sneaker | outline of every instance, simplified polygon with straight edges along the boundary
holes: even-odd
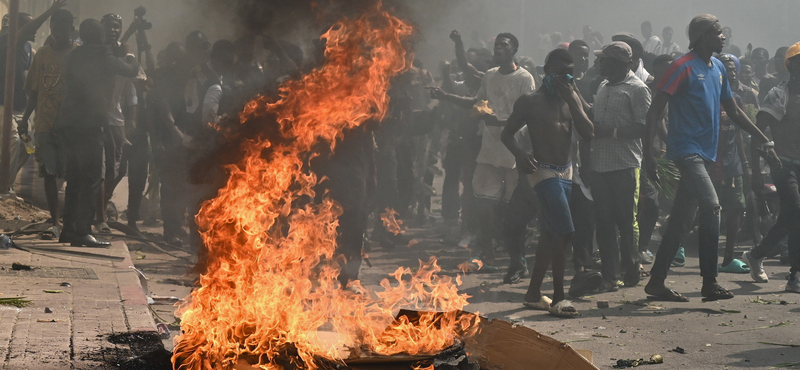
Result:
[[[472,232],[466,232],[462,238],[458,243],[459,247],[467,249],[468,248],[473,244],[476,239],[476,234]]]
[[[514,284],[520,282],[524,278],[528,276],[529,272],[526,261],[522,258],[521,262],[514,264],[510,265],[508,270],[503,280],[504,284]]]
[[[645,250],[640,252],[640,257],[642,265],[643,264],[652,264],[654,259],[653,255],[649,250]]]
[[[785,291],[789,292],[800,293],[800,278],[795,275],[795,276],[790,277],[790,279],[786,285],[785,290]]]
[[[671,264],[675,267],[684,267],[685,265],[685,251],[683,247],[680,247],[673,260]]]
[[[767,275],[763,267],[763,258],[759,259],[754,259],[752,256],[752,250],[749,250],[742,253],[742,259],[750,268],[750,273],[751,277],[755,282],[762,283],[767,283],[769,280]],[[788,284],[787,287],[788,290]]]

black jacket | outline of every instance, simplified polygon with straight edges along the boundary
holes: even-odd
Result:
[[[116,76],[135,77],[139,71],[139,67],[135,60],[126,60],[125,58],[115,57],[109,47],[100,45],[82,45],[75,49],[67,58],[65,76],[66,96],[53,128],[57,131],[67,130],[98,129],[107,125],[114,85]]]

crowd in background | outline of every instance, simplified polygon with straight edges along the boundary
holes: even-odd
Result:
[[[496,250],[505,250],[511,259],[503,281],[512,285],[531,275],[531,284],[523,304],[561,316],[575,316],[563,288],[566,258],[571,255],[575,273],[567,295],[575,297],[636,286],[642,277],[650,277],[647,294],[679,302],[686,298],[663,285],[669,267],[685,264],[684,237],[697,224],[704,298],[728,299],[734,295],[716,282],[717,272],[750,273],[757,282],[768,280],[760,261],[779,252],[781,240],[789,234],[788,253],[792,275],[786,290],[800,292],[800,248],[800,197],[797,190],[800,133],[794,84],[800,75],[800,46],[780,47],[772,57],[766,49],[732,45],[732,30],[708,14],[694,18],[689,26],[690,50],[683,50],[673,39],[673,27],[664,27],[659,37],[649,21],[641,23],[641,36],[619,32],[606,41],[605,36],[584,26],[581,39],[564,41],[559,33],[538,35],[543,61],[518,55],[518,37],[506,32],[484,42],[472,31],[469,49],[458,31],[451,31],[455,59],[442,62],[433,74],[415,60],[411,69],[393,80],[389,113],[383,121],[345,132],[337,150],[310,161],[310,169],[327,178],[318,189],[343,205],[337,245],[346,258],[340,278],[343,286],[357,279],[366,239],[388,249],[410,242],[386,225],[393,214],[416,227],[440,229],[445,243],[469,248],[473,256],[461,266],[472,272],[499,272]],[[245,35],[234,40],[209,41],[202,31],[194,31],[157,52],[149,45],[143,8],[129,23],[117,14],[77,22],[60,0],[38,18],[20,13],[14,97],[11,178],[34,156],[42,179],[53,226],[49,236],[76,246],[101,247],[109,245],[94,236],[111,232],[107,217],[115,214],[111,199],[122,179],[128,178],[127,226],[133,229],[161,218],[165,243],[200,248],[193,217],[203,200],[213,196],[219,185],[219,173],[201,168],[213,166],[221,137],[214,124],[233,117],[255,95],[276,95],[278,86],[324,63],[324,40],[315,40],[310,54],[294,44],[262,35]],[[776,184],[781,213],[771,230],[752,226],[771,216],[760,206],[769,191],[764,176]],[[431,213],[435,176],[443,176],[440,224]],[[757,246],[738,260],[733,251],[741,228]],[[664,214],[670,214],[657,257],[650,252],[653,233]],[[532,228],[540,233],[533,273],[528,268],[526,246]],[[541,281],[552,262],[555,292],[552,300],[540,292]],[[35,32],[50,19],[50,35],[40,48],[32,50]],[[0,68],[6,64],[7,16],[0,34]],[[723,262],[716,264],[721,218],[726,236]],[[65,179],[66,189],[62,208],[58,193]],[[528,227],[538,218],[539,228]]]

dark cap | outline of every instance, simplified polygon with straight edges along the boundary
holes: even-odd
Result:
[[[623,42],[619,41],[615,41],[605,46],[600,50],[593,51],[595,55],[600,58],[610,58],[619,60],[625,63],[630,63],[632,58],[632,52],[631,47],[627,44]]]
[[[710,14],[703,14],[697,16],[692,19],[690,23],[688,32],[690,41],[689,49],[693,49],[698,41],[719,21],[717,17]]]
[[[206,36],[203,32],[199,31],[194,31],[187,35],[186,42],[186,46],[188,47],[200,45],[207,46],[211,46]]]

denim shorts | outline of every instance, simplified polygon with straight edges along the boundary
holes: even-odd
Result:
[[[541,210],[541,227],[546,229],[554,235],[568,235],[575,231],[569,204],[572,188],[572,181],[560,178],[553,177],[540,181],[534,188],[538,197]]]

